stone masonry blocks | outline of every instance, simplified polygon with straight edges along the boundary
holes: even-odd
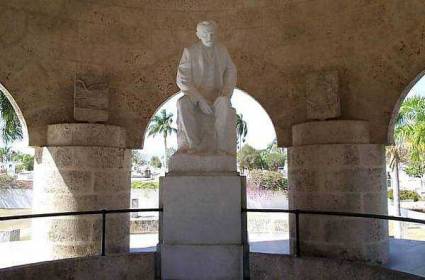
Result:
[[[368,136],[367,123],[352,121],[322,121],[297,125],[293,127],[294,143],[300,144],[288,149],[289,180],[289,206],[293,209],[352,212],[379,214],[387,214],[385,152],[383,145],[367,144]],[[388,257],[388,222],[380,220],[312,215],[302,215],[300,222],[301,250],[303,255],[332,257],[381,263],[386,261]],[[291,245],[295,245],[294,218],[290,216],[291,229],[290,233]],[[332,131],[338,135],[325,135]]]
[[[119,127],[90,124],[61,124],[50,126],[50,142],[60,145],[38,148],[35,163],[34,190],[34,208],[36,212],[54,212],[128,208],[130,203],[130,176],[131,154],[125,147],[125,131]],[[76,217],[53,218],[34,221],[34,235],[38,241],[45,243],[52,258],[70,257],[86,254],[98,254],[100,249],[101,224],[99,216],[80,216]],[[112,253],[128,252],[129,242],[129,214],[116,214],[107,216],[107,252]],[[87,143],[97,144],[92,146],[78,146],[87,139]]]
[[[332,120],[327,121],[317,121],[298,124],[292,127],[293,146],[298,146],[314,144],[342,144],[361,143],[366,144],[370,142],[369,131],[369,125],[367,121],[339,120],[338,121]]]
[[[119,147],[124,148],[126,140],[126,130],[118,126],[84,123],[67,123],[65,124],[57,124],[49,125],[47,129],[47,146],[88,146],[111,147]]]

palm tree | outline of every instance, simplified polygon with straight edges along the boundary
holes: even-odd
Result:
[[[0,90],[0,109],[1,121],[0,126],[2,138],[4,143],[8,144],[13,142],[16,140],[21,140],[23,137],[22,127],[18,117],[12,105],[4,93]]]
[[[13,152],[10,146],[0,147],[0,161],[4,163],[10,161],[12,161],[12,159],[15,154],[14,150]]]
[[[173,133],[177,132],[177,130],[171,126],[173,121],[172,116],[173,118],[173,113],[168,113],[164,108],[160,113],[155,115],[150,124],[148,130],[148,136],[152,136],[154,137],[159,134],[162,134],[164,141],[164,166],[166,170],[167,168],[167,137],[171,135]]]
[[[399,173],[400,163],[416,161],[423,162],[425,161],[424,155],[425,151],[425,98],[416,96],[407,99],[403,102],[396,121],[394,135],[395,133],[395,145],[387,148],[387,156],[389,159],[389,166],[394,173],[394,178],[395,184],[393,188],[393,198],[395,210],[395,215],[399,216],[401,215],[400,206],[400,196],[399,198],[400,188]],[[397,222],[396,237],[402,237],[401,224]]]
[[[413,97],[406,99],[401,106],[396,125],[396,129],[395,133],[400,135],[404,139],[409,150],[409,159],[412,161],[421,162],[425,161],[425,97],[417,96],[413,96]]]
[[[244,143],[245,143],[247,134],[248,132],[247,122],[243,119],[243,115],[241,114],[237,114],[236,125],[237,139],[237,143],[238,151],[241,147],[243,142]]]

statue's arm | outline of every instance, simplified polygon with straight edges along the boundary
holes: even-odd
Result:
[[[223,79],[223,86],[222,95],[226,96],[230,98],[236,85],[237,77],[237,70],[227,50],[228,49],[225,50],[226,56],[226,66]]]
[[[178,67],[176,82],[181,91],[188,95],[195,96],[199,95],[199,93],[192,80],[192,68],[189,50],[185,48]]]

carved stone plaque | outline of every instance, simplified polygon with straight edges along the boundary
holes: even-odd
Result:
[[[109,92],[108,85],[104,83],[98,83],[87,85],[83,80],[77,79],[75,80],[74,95],[74,120],[79,121],[93,123],[100,123],[108,121],[109,115]]]
[[[306,90],[307,112],[307,118],[310,120],[323,120],[337,118],[341,115],[340,99],[338,93],[338,71],[327,71],[325,72],[319,72],[311,73],[306,76]]]

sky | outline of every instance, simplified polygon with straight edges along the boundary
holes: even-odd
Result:
[[[263,149],[276,138],[274,127],[268,115],[258,102],[248,94],[238,89],[235,89],[231,102],[238,113],[243,115],[244,120],[247,122],[248,130],[247,138],[245,143],[250,145],[257,149]],[[149,137],[145,136],[145,142],[144,149],[140,151],[149,158],[154,155],[163,156],[164,147],[163,146],[163,140],[161,136],[153,137]],[[176,101],[181,95],[177,94],[168,100],[162,107],[158,108],[158,112],[163,109],[165,109],[169,112],[173,113],[173,126],[177,127],[175,122],[177,114],[176,109]],[[34,154],[34,149],[28,146],[28,139],[25,137],[22,141],[18,141],[12,144],[12,150],[23,152],[23,153]],[[425,96],[425,75],[411,89],[407,97],[418,95],[421,96]],[[177,148],[176,135],[174,134],[168,139],[169,147]],[[4,145],[0,138],[0,145],[4,147]]]

